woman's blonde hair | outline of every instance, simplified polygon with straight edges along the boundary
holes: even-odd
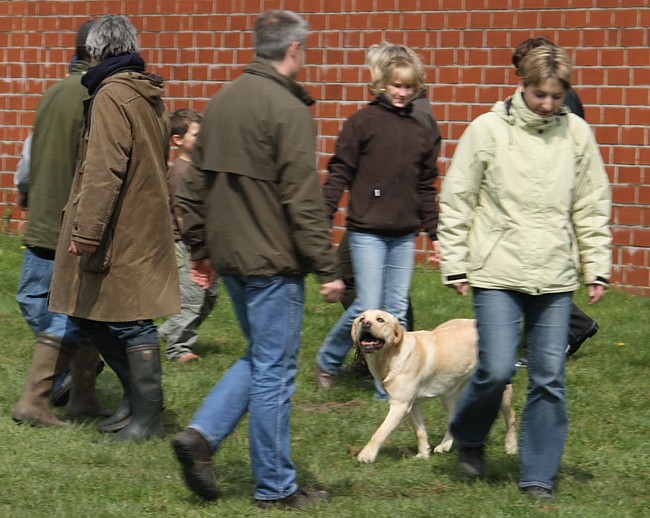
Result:
[[[519,66],[519,70],[524,86],[532,85],[534,86],[539,85],[549,79],[557,79],[567,89],[571,87],[572,64],[567,52],[561,47],[547,45],[543,45],[529,51],[522,60]]]
[[[370,72],[371,78],[369,88],[373,94],[378,95],[396,75],[406,81],[413,84],[415,91],[419,92],[423,89],[425,81],[424,65],[418,55],[410,48],[404,45],[393,44],[386,42],[370,46],[366,55],[366,64]]]

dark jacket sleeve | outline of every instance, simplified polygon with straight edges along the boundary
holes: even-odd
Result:
[[[182,222],[181,233],[183,240],[190,249],[191,260],[199,260],[209,256],[205,241],[205,199],[213,179],[213,173],[202,170],[193,165],[188,168],[187,174],[178,184],[172,200],[174,211],[179,215]],[[200,163],[201,149],[198,140],[193,156],[193,164]]]
[[[281,198],[290,226],[294,243],[306,270],[315,272],[322,284],[341,278],[333,249],[320,188],[319,178],[315,166],[315,145],[316,137],[311,114],[307,108],[294,109],[288,115],[288,120],[282,127],[282,135],[278,139],[277,164],[280,169],[280,184]]]
[[[437,229],[439,214],[437,200],[437,190],[434,184],[439,175],[437,165],[440,152],[442,139],[438,124],[432,112],[429,100],[424,97],[415,101],[413,115],[425,128],[429,132],[430,152],[426,154],[421,165],[421,173],[418,186],[418,191],[420,199],[420,217],[425,228],[432,240],[437,240]]]
[[[360,128],[355,124],[354,117],[346,121],[337,139],[335,154],[332,156],[328,165],[328,178],[322,189],[323,198],[325,203],[328,218],[331,221],[338,207],[339,202],[344,190],[350,186],[355,176],[360,149]]]

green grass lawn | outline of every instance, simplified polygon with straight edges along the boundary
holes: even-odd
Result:
[[[459,473],[454,453],[433,456],[428,460],[416,459],[416,441],[409,423],[404,423],[382,449],[375,464],[360,466],[348,450],[362,447],[385,417],[388,404],[373,400],[370,382],[342,375],[334,390],[325,393],[316,391],[313,375],[316,350],[341,313],[340,306],[321,303],[315,281],[310,277],[297,390],[292,417],[293,455],[299,471],[299,482],[308,489],[325,488],[332,494],[330,504],[303,514],[324,517],[527,517],[544,516],[581,517],[650,517],[650,357],[650,300],[611,290],[599,305],[586,308],[586,291],[577,293],[575,302],[600,322],[601,330],[568,362],[567,371],[571,428],[557,485],[557,502],[539,505],[521,496],[517,488],[518,460],[503,451],[504,425],[497,421],[488,444],[487,479],[469,484]],[[11,421],[11,411],[22,390],[35,341],[14,300],[21,262],[20,239],[4,235],[0,237],[0,460],[0,517],[132,517],[155,516],[184,517],[280,516],[280,511],[264,512],[255,508],[247,439],[247,425],[244,421],[213,459],[223,499],[206,505],[185,488],[168,442],[174,434],[183,429],[217,379],[243,353],[245,345],[224,290],[213,313],[203,325],[197,351],[203,359],[184,366],[163,361],[166,408],[163,416],[169,438],[136,444],[96,444],[95,421],[78,422],[68,429],[50,429],[19,426]],[[450,318],[472,316],[471,299],[460,297],[441,285],[438,272],[418,266],[413,283],[413,299],[417,329],[429,329]],[[444,433],[445,417],[438,400],[423,404],[431,445],[435,446]],[[107,368],[98,378],[98,391],[105,406],[116,407],[122,395],[115,375]],[[516,409],[520,417],[526,392],[525,370],[515,377]]]

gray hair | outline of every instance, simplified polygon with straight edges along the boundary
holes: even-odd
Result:
[[[111,57],[127,54],[137,53],[139,51],[137,39],[137,30],[130,20],[126,16],[116,15],[107,15],[97,20],[92,26],[88,34],[86,41],[86,47],[91,58],[94,58],[101,62]]]
[[[306,21],[294,12],[283,10],[273,10],[266,12],[259,16],[255,24],[254,33],[254,43],[257,56],[272,61],[282,61],[292,43],[296,41],[303,45],[305,44],[308,33],[308,25]]]

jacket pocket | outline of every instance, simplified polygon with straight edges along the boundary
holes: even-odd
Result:
[[[82,254],[79,260],[79,266],[82,271],[93,273],[105,273],[109,271],[112,265],[112,253],[113,231],[111,230],[106,232],[104,238],[98,246],[95,252]]]

